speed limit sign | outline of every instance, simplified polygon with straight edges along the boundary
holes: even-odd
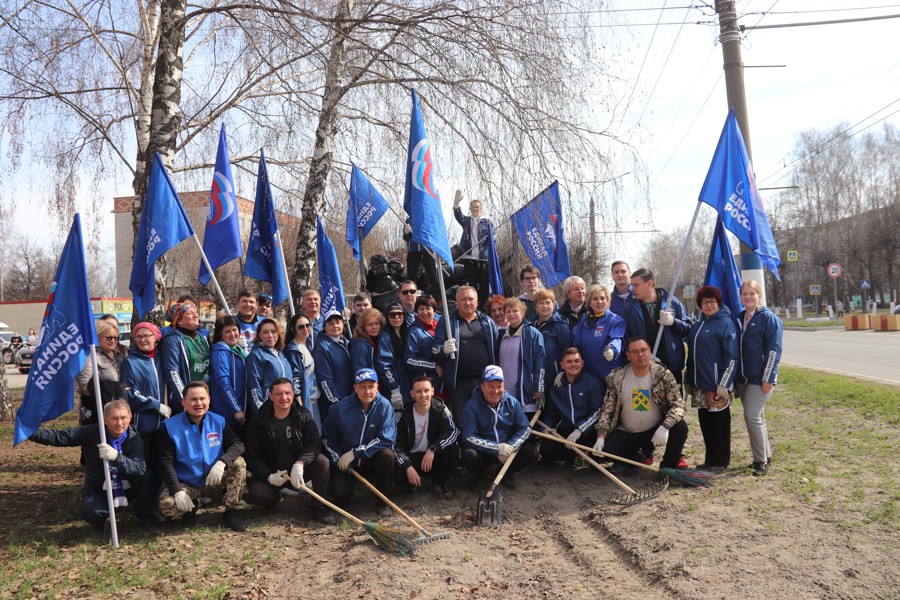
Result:
[[[827,268],[827,272],[828,276],[835,279],[840,277],[842,274],[842,268],[840,264],[836,263],[830,263]]]

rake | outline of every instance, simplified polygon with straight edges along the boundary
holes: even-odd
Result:
[[[666,467],[657,467],[628,459],[601,451],[597,451],[590,447],[575,443],[569,444],[584,451],[652,471],[668,479],[689,487],[711,487],[714,479],[718,477],[715,472],[695,469],[678,469]]]
[[[410,556],[415,550],[415,546],[407,534],[400,531],[388,528],[372,522],[365,522],[330,502],[305,485],[301,485],[299,489],[304,491],[323,504],[346,518],[363,527],[365,531],[373,540],[377,546],[390,553],[400,556]]]
[[[623,482],[573,444],[556,432],[549,434],[534,430],[533,434],[537,436],[564,444],[610,479],[624,491],[612,493],[608,499],[611,503],[623,505],[630,505],[649,500],[658,496],[668,487],[668,483],[665,479],[647,488],[636,491]],[[542,426],[547,426],[539,421]]]
[[[430,542],[441,539],[448,539],[450,534],[446,532],[431,534],[372,484],[355,470],[351,468],[347,470],[377,496],[412,525],[419,533],[418,537],[409,540],[412,544],[417,545]]]

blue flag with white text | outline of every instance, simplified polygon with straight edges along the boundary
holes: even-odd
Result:
[[[74,405],[74,379],[81,372],[92,345],[97,345],[97,341],[89,295],[80,219],[80,215],[76,214],[62,252],[52,284],[41,327],[38,346],[34,353],[22,402],[15,414],[14,446],[29,438],[43,423],[72,410]]]
[[[346,240],[353,250],[354,259],[359,260],[360,245],[359,240],[359,228],[362,227],[362,237],[366,237],[377,222],[385,213],[388,209],[387,201],[377,189],[371,183],[365,174],[356,165],[352,164],[346,227]]]
[[[521,242],[533,265],[539,270],[544,285],[548,288],[560,283],[571,275],[571,270],[565,234],[562,209],[558,186],[558,182],[554,181],[549,187],[512,215],[512,219]]]
[[[133,294],[133,301],[136,314],[142,316],[153,309],[155,305],[155,262],[167,251],[183,240],[193,235],[194,231],[181,202],[158,153],[154,153],[134,254],[134,259],[129,286]]]
[[[271,283],[273,306],[278,306],[288,298],[288,284],[281,257],[282,248],[277,233],[279,229],[267,169],[264,153],[261,149],[254,210],[244,269],[246,276]]]
[[[242,250],[239,225],[237,201],[229,160],[224,123],[221,128],[220,136],[210,196],[210,200],[203,243],[203,250],[210,265],[213,270],[224,264],[241,256]],[[211,276],[201,259],[198,281],[207,286]]]
[[[489,227],[489,234],[487,242],[487,251],[488,273],[489,291],[490,295],[498,294],[505,297],[502,281],[502,277],[500,269],[498,256],[495,243],[493,224],[488,221]]]
[[[319,288],[321,303],[320,310],[323,315],[332,310],[343,311],[345,307],[342,282],[335,249],[322,224],[321,218],[317,217],[317,253]]]
[[[453,268],[453,260],[440,199],[434,183],[435,172],[431,154],[430,141],[427,136],[417,94],[413,88],[412,92],[412,106],[404,200],[404,209],[409,216],[412,233],[411,242],[421,244],[433,250]]]
[[[780,260],[773,234],[764,209],[746,147],[733,110],[730,109],[705,181],[699,196],[700,201],[708,204],[717,210],[726,228],[755,252],[763,264],[780,280],[778,270]]]
[[[722,293],[723,304],[729,308],[732,318],[737,322],[740,312],[743,308],[740,299],[741,275],[737,265],[721,218],[718,218],[709,255],[704,285],[717,287]]]

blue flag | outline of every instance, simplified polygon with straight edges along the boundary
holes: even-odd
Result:
[[[453,261],[440,199],[434,184],[434,168],[430,151],[430,142],[425,131],[424,124],[416,92],[412,89],[412,106],[404,200],[404,209],[409,216],[412,233],[411,242],[421,244],[433,250],[452,268]]]
[[[263,151],[261,149],[254,211],[244,270],[245,274],[256,279],[269,282],[272,287],[273,306],[278,306],[288,298],[288,284],[281,257],[282,249],[276,234],[279,230]]]
[[[549,288],[561,282],[571,275],[571,271],[565,235],[562,210],[557,181],[554,181],[549,187],[512,215],[512,219],[521,242],[533,265],[539,270],[544,285]]]
[[[487,247],[489,293],[492,295],[498,294],[504,296],[504,292],[502,279],[496,247],[493,229],[493,224],[488,221],[489,225],[489,232]]]
[[[335,249],[326,232],[319,217],[317,217],[317,253],[319,288],[321,303],[320,311],[323,315],[332,310],[343,311],[345,307],[342,282]]]
[[[56,270],[42,322],[38,346],[35,351],[22,402],[17,411],[14,434],[14,445],[18,445],[32,435],[43,422],[53,419],[73,409],[74,403],[74,379],[81,372],[92,345],[98,345],[93,321],[88,288],[80,219],[80,215],[76,214]]]
[[[155,153],[152,164],[134,252],[134,259],[129,288],[132,292],[135,312],[141,316],[155,307],[155,261],[171,248],[183,240],[193,235],[194,231],[159,155]]]
[[[225,125],[221,127],[219,143],[210,195],[210,201],[203,243],[203,250],[213,270],[224,264],[241,256],[242,250],[239,225],[237,202],[229,160],[226,138]],[[198,281],[206,286],[211,278],[201,259]]]
[[[733,255],[722,220],[718,217],[709,255],[704,285],[717,287],[721,292],[723,304],[729,308],[733,319],[737,322],[739,313],[743,309],[740,299],[741,276]]]
[[[367,236],[376,223],[388,209],[387,202],[380,192],[373,186],[367,177],[356,165],[352,164],[346,227],[346,240],[353,250],[354,259],[359,261],[359,228],[362,227],[363,239]]]
[[[737,123],[734,111],[730,109],[705,181],[700,193],[699,200],[715,208],[723,221],[725,227],[755,252],[763,264],[780,280],[778,269],[780,260],[772,231],[763,206],[745,143]]]

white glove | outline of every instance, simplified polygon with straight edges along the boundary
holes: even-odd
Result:
[[[192,511],[194,507],[194,505],[187,493],[183,490],[179,490],[174,496],[174,500],[175,504],[179,511],[184,513]]]
[[[410,224],[405,224],[403,230],[405,234],[410,234],[412,233],[412,229]]]
[[[574,443],[578,441],[582,434],[582,432],[579,428],[575,428],[566,438],[568,442]]]
[[[118,452],[114,448],[109,445],[104,443],[97,444],[100,458],[107,461],[113,461],[118,457]]]
[[[726,387],[720,385],[716,389],[716,393],[719,398],[726,402],[729,400],[729,393]]]
[[[286,471],[282,470],[273,473],[268,476],[267,480],[270,485],[277,487],[282,487],[286,481],[285,477]]]
[[[291,485],[295,488],[299,488],[305,485],[304,476],[304,465],[302,462],[298,462],[293,465],[291,472],[290,477]]]
[[[442,350],[445,355],[450,355],[456,352],[457,350],[456,342],[454,338],[446,340],[443,344]]]
[[[603,451],[604,446],[605,442],[605,438],[599,436],[593,447],[594,451],[599,453]]]
[[[172,411],[170,407],[165,404],[161,403],[158,411],[161,416],[165,419],[171,417]]]
[[[654,433],[651,441],[654,445],[658,445],[662,446],[666,445],[668,440],[669,434],[669,430],[661,425]]]
[[[351,464],[355,458],[354,452],[351,449],[341,456],[338,462],[338,468],[342,471],[346,471]]]
[[[399,411],[403,409],[403,399],[402,394],[399,388],[392,390],[390,400],[391,404],[395,411]]]
[[[513,447],[511,445],[504,443],[499,444],[498,456],[499,460],[503,463],[505,463],[514,451]]]
[[[659,317],[659,324],[665,326],[671,326],[674,322],[674,315],[673,311],[669,310],[661,310]]]
[[[218,486],[221,482],[223,477],[226,465],[219,459],[212,467],[206,479],[206,485],[210,487]]]
[[[461,203],[463,199],[463,194],[462,190],[457,189],[455,193],[454,200],[454,205],[453,203],[454,208],[458,207]]]
[[[613,350],[610,346],[607,346],[603,352],[603,356],[607,361],[611,361],[615,358],[615,354]]]

